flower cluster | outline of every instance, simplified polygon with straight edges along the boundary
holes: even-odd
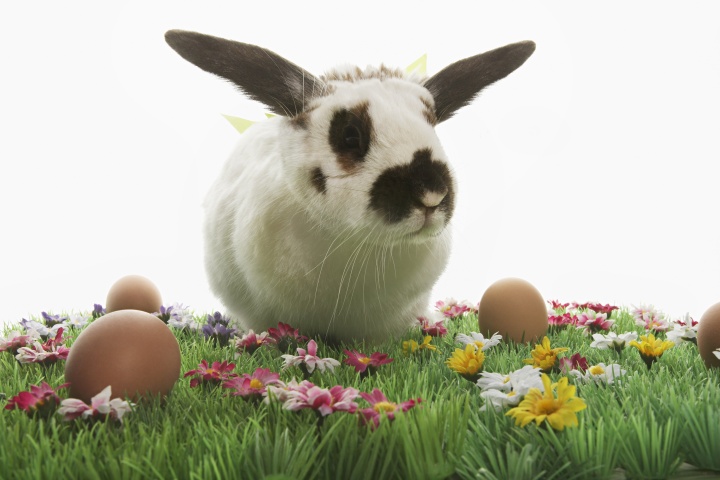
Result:
[[[38,341],[33,342],[30,346],[26,346],[18,348],[15,358],[21,363],[36,363],[46,365],[50,365],[55,363],[60,360],[66,360],[70,349],[62,344],[64,340],[62,336],[64,329],[60,326],[54,338],[51,338],[42,344]]]
[[[635,320],[636,325],[642,327],[647,331],[652,331],[656,333],[668,331],[667,330],[671,327],[665,315],[659,311],[652,305],[648,306],[644,305],[637,306],[631,312]]]
[[[178,330],[194,333],[198,331],[201,327],[194,317],[188,306],[186,307],[179,303],[176,303],[168,307],[160,306],[160,312],[155,313],[156,316],[172,327]]]
[[[687,314],[682,320],[675,320],[671,325],[673,329],[666,332],[667,339],[677,344],[684,342],[688,342],[697,344],[697,332],[699,323],[693,319]]]
[[[43,381],[40,386],[31,385],[30,390],[21,392],[10,399],[4,409],[11,410],[16,409],[24,411],[27,415],[48,418],[57,412],[65,421],[71,421],[77,418],[96,420],[110,419],[122,423],[122,417],[131,410],[131,404],[126,401],[116,398],[111,400],[111,387],[108,386],[95,396],[91,398],[91,405],[87,405],[83,401],[73,398],[61,399],[57,391],[66,388],[70,383],[66,383],[54,388]]]
[[[40,339],[39,333],[35,330],[30,330],[25,333],[17,331],[12,331],[5,337],[0,337],[0,352],[6,351],[15,356],[20,348],[30,346],[36,341]]]

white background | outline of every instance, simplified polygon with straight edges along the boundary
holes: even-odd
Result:
[[[125,2],[113,8],[89,2],[15,2],[0,15],[0,166],[0,323],[48,312],[90,310],[94,303],[104,303],[107,290],[116,279],[132,272],[150,277],[162,290],[165,304],[181,302],[200,312],[223,308],[208,290],[202,263],[202,198],[239,136],[220,114],[262,120],[264,109],[218,79],[184,61],[164,43],[163,34],[168,28],[188,29],[265,46],[318,74],[340,63],[407,65],[426,52],[430,74],[461,58],[526,38],[537,42],[537,51],[526,64],[437,129],[459,180],[453,257],[432,298],[452,296],[477,302],[490,283],[507,276],[519,276],[535,284],[546,298],[631,305],[652,304],[676,317],[688,312],[696,318],[720,298],[720,246],[718,174],[720,155],[720,9],[715,2],[600,2],[593,7],[581,2],[539,2],[487,5],[476,2]]]

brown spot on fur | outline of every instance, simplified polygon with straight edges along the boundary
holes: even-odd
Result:
[[[300,129],[307,129],[310,115],[311,112],[315,110],[318,106],[311,106],[302,112],[290,118],[290,121],[293,126]]]
[[[420,99],[424,106],[423,114],[426,119],[431,126],[435,126],[437,123],[437,117],[435,113],[435,107],[433,103],[429,100],[425,98],[421,97]]]

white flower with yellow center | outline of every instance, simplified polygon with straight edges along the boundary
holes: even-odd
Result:
[[[499,344],[503,337],[497,332],[487,339],[485,338],[483,334],[476,332],[471,332],[470,335],[463,334],[459,334],[455,337],[455,341],[466,345],[471,344],[483,351],[485,351],[494,346]]]
[[[610,385],[614,383],[615,379],[626,374],[626,370],[621,369],[620,364],[615,364],[605,365],[604,363],[600,363],[590,367],[584,372],[584,374],[577,370],[570,371],[570,374],[582,383],[589,383],[593,382],[597,384],[603,384]]]

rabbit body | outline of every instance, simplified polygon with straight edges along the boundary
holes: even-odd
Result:
[[[470,101],[483,88],[519,67],[535,49],[532,41],[513,44],[454,63],[429,79],[386,68],[343,67],[318,78],[267,49],[192,32],[168,31],[165,39],[180,55],[201,68],[234,82],[242,91],[269,106],[278,116],[246,130],[205,200],[205,246],[206,268],[211,288],[243,326],[261,332],[284,321],[305,334],[331,341],[363,340],[372,343],[400,335],[428,312],[430,291],[447,264],[450,253],[450,227],[457,185],[434,127]]]

